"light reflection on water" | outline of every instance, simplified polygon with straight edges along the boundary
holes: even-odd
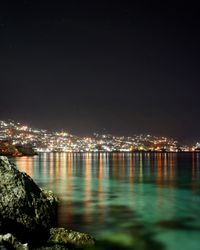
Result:
[[[200,239],[199,240],[200,226],[200,154],[168,153],[109,153],[43,153],[38,156],[30,157],[23,157],[14,159],[19,169],[26,172],[41,186],[52,190],[60,197],[61,201],[59,208],[58,222],[60,226],[68,227],[77,230],[86,231],[93,234],[98,238],[112,237],[113,235],[130,236],[126,243],[129,242],[132,235],[145,235],[151,233],[151,239],[162,243],[165,249],[199,249]]]

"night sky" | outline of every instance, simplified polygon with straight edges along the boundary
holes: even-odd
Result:
[[[18,0],[16,1],[0,1],[0,119],[13,119],[39,128],[60,129],[65,129],[72,133],[79,135],[90,135],[95,131],[100,132],[104,130],[109,133],[123,135],[131,135],[137,133],[151,133],[157,135],[165,135],[192,141],[199,141],[200,135],[200,10],[193,0],[185,2],[167,1],[109,1],[53,1]]]

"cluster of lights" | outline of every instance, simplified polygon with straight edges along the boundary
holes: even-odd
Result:
[[[184,151],[194,151],[200,149],[200,143],[197,143],[195,146],[179,145],[177,141],[173,139],[165,137],[158,137],[150,135],[143,135],[143,134],[126,137],[124,136],[115,136],[108,134],[103,134],[103,135],[95,133],[92,137],[80,137],[74,136],[64,131],[60,132],[50,132],[46,130],[42,130],[34,129],[26,125],[25,125],[11,121],[10,122],[0,121],[0,141],[6,140],[10,141],[14,145],[19,144],[23,145],[28,144],[35,148],[36,151],[41,152],[50,152],[54,151],[59,152],[92,152],[105,151],[109,152],[116,151],[129,152],[137,150],[142,151],[165,151],[169,152]]]

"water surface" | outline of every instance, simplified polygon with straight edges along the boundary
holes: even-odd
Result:
[[[136,153],[132,154],[126,153],[44,153],[33,157],[24,157],[13,159],[16,163],[19,169],[26,172],[42,187],[52,190],[60,197],[61,201],[59,208],[58,220],[59,226],[70,228],[81,231],[85,231],[90,233],[98,239],[110,240],[113,245],[122,246],[118,249],[133,249],[136,240],[144,239],[149,249],[164,249],[175,250],[180,249],[199,250],[200,240],[200,154],[196,153]],[[138,249],[145,248],[139,242]]]

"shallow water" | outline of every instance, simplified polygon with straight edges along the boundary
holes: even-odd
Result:
[[[16,158],[12,160],[16,162],[19,169],[26,172],[42,187],[53,190],[61,199],[61,203],[59,207],[58,221],[59,226],[68,227],[76,230],[89,232],[97,238],[104,240],[116,249],[132,249],[136,244],[136,249],[164,249],[175,250],[180,249],[199,250],[200,240],[200,153],[133,153],[135,154],[123,153],[43,153],[38,156]],[[145,246],[141,245],[144,240]]]

